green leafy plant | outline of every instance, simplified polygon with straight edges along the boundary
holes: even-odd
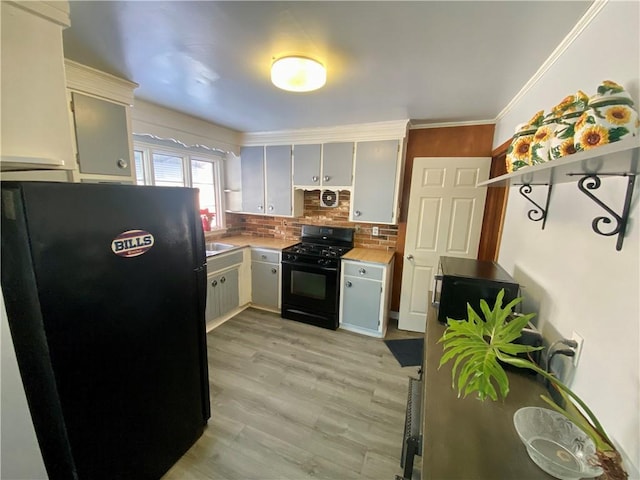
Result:
[[[584,402],[572,390],[553,375],[548,373],[532,361],[518,356],[523,353],[528,353],[542,348],[513,343],[521,336],[522,330],[535,315],[533,313],[512,318],[513,309],[523,298],[516,298],[503,307],[504,290],[501,290],[492,309],[484,299],[479,303],[484,319],[467,303],[468,321],[448,319],[448,326],[439,342],[443,344],[444,352],[440,362],[440,367],[453,359],[452,374],[453,388],[457,389],[459,396],[466,396],[475,392],[481,400],[489,398],[495,401],[508,395],[509,391],[509,380],[502,364],[507,364],[519,368],[532,370],[548,380],[550,384],[560,395],[563,401],[561,406],[546,395],[540,396],[550,407],[561,413],[578,426],[593,440],[596,447],[599,465],[604,469],[603,479],[626,479],[628,475],[622,466],[622,458],[607,435],[597,418]]]

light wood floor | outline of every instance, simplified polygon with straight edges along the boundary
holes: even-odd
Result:
[[[393,480],[395,474],[401,474],[400,459],[408,381],[409,376],[417,376],[417,367],[401,367],[381,340],[340,330],[332,331],[282,319],[278,315],[253,309],[248,309],[207,334],[212,416],[202,437],[163,478],[167,480],[200,479],[238,480],[243,479],[382,479]],[[421,336],[391,328],[386,339]]]

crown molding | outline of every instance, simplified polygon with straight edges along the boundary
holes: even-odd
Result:
[[[267,132],[244,133],[242,140],[242,145],[247,146],[320,143],[351,141],[385,140],[405,138],[409,119],[398,120],[372,123],[290,130]]]
[[[71,24],[70,19],[70,11],[68,1],[8,1],[6,3],[27,11],[61,26],[64,28],[68,28]]]
[[[80,92],[86,93],[131,106],[134,102],[134,96],[133,92],[139,85],[135,83],[98,70],[78,63],[65,58],[64,62],[65,68],[67,88]]]
[[[499,112],[494,121],[496,123],[510,112],[510,111],[529,91],[547,72],[580,35],[584,30],[594,19],[610,0],[595,0],[583,16],[535,73],[523,87],[503,109]]]
[[[495,125],[495,119],[487,119],[485,120],[453,122],[427,123],[421,123],[421,120],[411,120],[409,126],[409,130],[422,129],[438,128],[455,127],[470,126],[485,125]]]

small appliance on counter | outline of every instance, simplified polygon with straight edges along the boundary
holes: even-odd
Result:
[[[438,273],[435,277],[435,286],[433,292],[432,304],[438,310],[438,320],[445,325],[447,318],[459,320],[467,319],[467,304],[468,302],[477,313],[481,314],[480,305],[480,300],[483,299],[492,307],[501,288],[505,290],[504,305],[519,296],[519,284],[499,265],[495,262],[464,258],[441,256],[439,264]]]

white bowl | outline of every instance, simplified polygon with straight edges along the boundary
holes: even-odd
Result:
[[[583,478],[592,478],[602,474],[602,469],[594,465],[596,449],[594,443],[582,430],[560,413],[549,409],[534,407],[524,407],[515,412],[513,420],[517,433],[524,444],[530,457],[542,470],[559,479],[568,480],[577,480]]]

